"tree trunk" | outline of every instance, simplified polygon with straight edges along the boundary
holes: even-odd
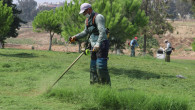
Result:
[[[2,45],[3,45],[1,41],[0,42],[0,49],[4,48],[3,47]]]
[[[147,36],[146,35],[147,31],[146,33],[147,30],[145,30],[144,39],[143,52],[144,57],[146,53],[146,43],[147,37],[146,39]],[[146,0],[146,4],[145,11],[147,17],[148,15],[148,0]]]
[[[143,54],[145,57],[146,51],[146,43],[147,37],[145,33],[144,37],[144,41],[143,50]]]
[[[52,39],[54,35],[54,33],[52,34],[51,30],[50,33],[50,40],[49,47],[49,51],[51,51],[52,41]]]
[[[5,42],[3,42],[2,46],[3,50],[5,46]]]

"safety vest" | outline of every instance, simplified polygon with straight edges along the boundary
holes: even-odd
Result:
[[[99,13],[95,13],[93,16],[92,21],[92,25],[89,25],[88,20],[88,18],[86,18],[86,26],[88,30],[88,27],[93,26],[96,28],[92,31],[96,33],[96,32],[99,33],[97,27],[96,22],[95,24],[95,19],[98,14]],[[109,39],[109,35],[110,33],[109,28],[106,28],[107,39],[108,37]]]

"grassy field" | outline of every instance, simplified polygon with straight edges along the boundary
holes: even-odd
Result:
[[[185,60],[173,60],[169,63],[164,62],[164,60],[160,60],[149,57],[137,57],[133,58],[123,55],[119,56],[115,55],[109,55],[109,59],[108,64],[111,77],[112,87],[105,87],[98,85],[91,86],[89,83],[89,68],[90,56],[83,56],[70,70],[54,87],[51,91],[47,91],[51,85],[55,82],[64,71],[75,59],[80,53],[71,53],[27,50],[7,49],[0,49],[0,110],[73,110],[78,109],[83,110],[87,109],[94,110],[114,110],[122,109],[137,110],[193,110],[195,107],[195,67],[194,69],[195,61]],[[186,78],[184,79],[177,78],[176,75],[182,75]]]

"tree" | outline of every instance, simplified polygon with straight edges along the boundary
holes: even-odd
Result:
[[[18,0],[18,4],[19,10],[20,8],[22,10],[22,14],[20,16],[23,20],[28,22],[34,20],[35,15],[36,17],[37,12],[36,8],[37,6],[37,2],[33,0]]]
[[[132,39],[134,35],[136,35],[141,26],[140,24],[144,25],[147,24],[147,19],[144,12],[140,10],[141,3],[140,0],[134,0],[128,1],[130,0],[124,0],[121,4],[121,1],[119,0],[110,0],[104,1],[106,0],[99,0],[101,1],[96,1],[93,5],[93,6],[97,12],[103,14],[106,20],[106,28],[107,26],[110,30],[110,38],[109,38],[111,46],[113,46],[116,53],[118,49],[123,49],[126,41],[128,39]]]
[[[177,18],[177,14],[176,5],[174,1],[173,0],[170,0],[169,4],[168,2],[168,7],[169,5],[167,12],[169,14],[168,18],[172,19],[176,19]]]
[[[5,38],[6,39],[5,35],[7,35],[7,33],[8,33],[10,29],[10,25],[11,25],[13,21],[13,17],[12,8],[7,6],[6,3],[4,6],[3,3],[4,2],[0,1],[0,14],[1,12],[0,19],[0,48],[2,48],[4,43]]]
[[[21,23],[25,23],[25,22],[21,20],[18,16],[18,15],[22,12],[17,9],[15,4],[12,4],[12,0],[1,0],[0,1],[2,1],[3,5],[7,5],[6,6],[11,8],[12,9],[13,21],[14,22],[8,21],[12,24],[10,25],[6,25],[9,26],[9,30],[7,34],[2,35],[2,34],[0,35],[1,39],[2,46],[4,49],[4,44],[6,39],[11,37],[15,37],[14,38],[18,36],[17,30],[19,30],[21,26]],[[4,22],[7,20],[3,21]]]
[[[124,4],[120,3],[120,1],[118,0],[100,0],[98,1],[93,1],[92,4],[92,8],[93,8],[95,12],[100,13],[105,16],[106,22],[106,27],[110,29],[110,38],[111,46],[114,46],[114,50],[116,50],[122,48],[125,43],[126,39],[127,39],[137,33],[139,25],[135,24],[141,19],[138,19],[138,16],[139,15],[141,15],[146,14],[139,10],[135,11],[139,14],[133,14],[136,16],[137,16],[137,21],[134,18],[134,20],[136,23],[133,24],[131,20],[125,16],[124,9],[123,11]],[[74,0],[74,4],[72,3],[71,3],[68,5],[64,5],[64,7],[63,8],[59,8],[55,11],[61,16],[62,25],[63,23],[62,31],[63,29],[62,34],[64,36],[69,36],[74,35],[80,32],[84,29],[84,25],[85,17],[81,15],[78,14],[78,13],[80,9],[80,4],[81,4],[87,1],[88,0],[84,0],[78,1],[80,0]],[[135,6],[139,7],[137,2],[139,2],[137,0],[133,0],[134,3],[131,4],[132,7]],[[139,16],[139,17],[143,17],[144,16]],[[129,0],[125,0],[127,1]]]
[[[186,17],[184,16],[191,13],[191,11],[192,6],[191,2],[190,2],[187,0],[177,0],[176,3],[176,8],[178,13],[180,13],[181,17],[184,18]]]
[[[146,50],[147,44],[146,46],[146,41],[148,37],[151,37],[156,34],[158,35],[166,33],[168,31],[173,32],[173,27],[171,25],[166,19],[168,15],[167,12],[167,1],[161,0],[143,0],[142,3],[142,9],[145,10],[146,16],[150,17],[149,18],[149,23],[146,27],[142,29],[142,33],[144,34],[144,39],[143,52],[144,56],[146,54]]]
[[[49,49],[47,50],[51,50],[52,42],[53,37],[55,33],[60,34],[61,32],[61,26],[59,22],[58,15],[53,12],[55,11],[51,10],[49,11],[45,10],[45,11],[40,12],[35,18],[33,22],[33,29],[38,32],[42,31],[46,31],[50,33],[50,40]]]
[[[194,18],[195,18],[195,5],[194,5],[191,10],[192,10]]]
[[[60,7],[55,9],[56,14],[59,15],[59,18],[62,25],[62,33],[61,33],[65,40],[68,40],[69,37],[78,33],[82,31],[83,31],[85,24],[84,25],[85,19],[85,17],[81,15],[79,15],[80,5],[80,4],[79,0],[74,0],[74,4],[73,2],[69,2],[71,3],[67,4],[67,1],[65,2],[64,7]],[[79,45],[79,53],[81,50],[81,43],[87,40],[85,39],[79,39],[78,43]],[[82,0],[82,2],[84,2],[87,0]]]

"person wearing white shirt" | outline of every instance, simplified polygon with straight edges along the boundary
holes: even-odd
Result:
[[[172,46],[170,42],[169,43],[167,39],[165,39],[164,42],[164,44],[165,42],[167,47],[165,49],[166,57],[165,58],[165,62],[170,62],[170,56],[172,52]]]

